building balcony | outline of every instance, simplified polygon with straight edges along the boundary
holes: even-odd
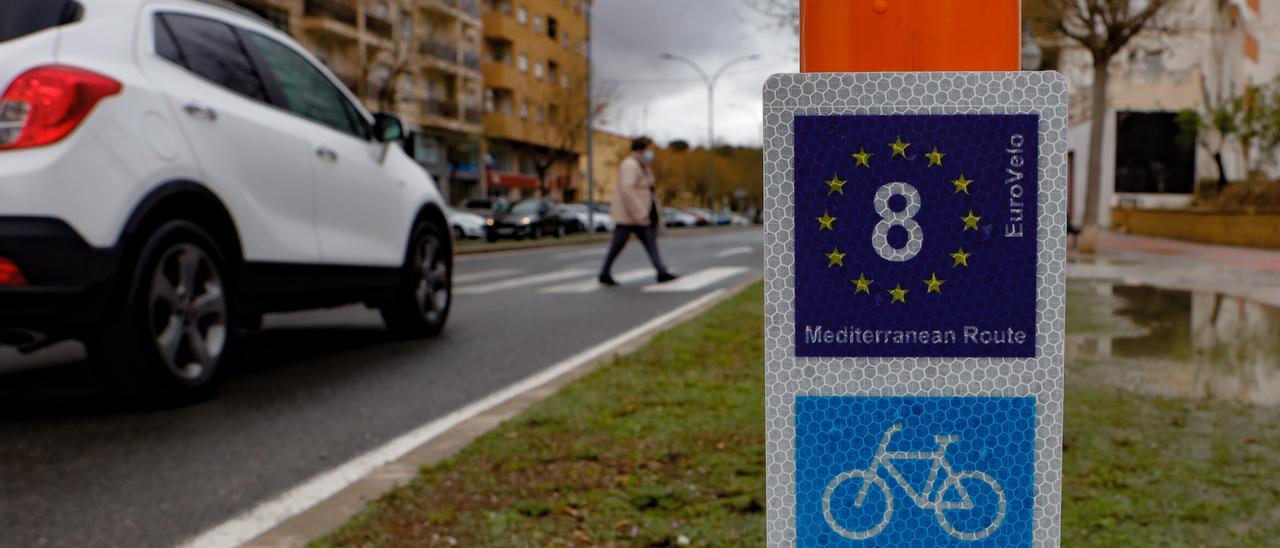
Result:
[[[520,26],[513,17],[495,11],[486,13],[482,17],[483,29],[485,37],[493,38],[509,42],[522,35],[525,31],[524,27]]]
[[[423,105],[423,112],[428,115],[443,118],[454,119],[458,119],[458,106],[456,102],[427,99]]]
[[[421,45],[420,51],[424,54],[435,59],[451,64],[457,64],[458,60],[458,48],[456,44],[447,42],[440,40],[429,39],[424,41]]]
[[[474,0],[461,0],[458,7],[465,13],[474,18],[479,18],[481,15],[481,10],[478,2]]]
[[[475,71],[480,71],[482,68],[482,64],[480,54],[474,51],[464,51],[462,58],[463,62],[462,63],[465,68]]]
[[[483,123],[484,118],[484,114],[482,110],[479,106],[472,106],[464,109],[464,114],[463,118],[466,123],[478,125]]]
[[[521,73],[510,64],[500,63],[485,63],[482,70],[485,85],[495,88],[499,88],[512,90],[521,89],[526,85],[527,76]]]
[[[302,22],[302,28],[307,31],[353,40],[357,40],[359,36],[356,26],[357,20],[357,13],[354,7],[341,0],[305,0]]]

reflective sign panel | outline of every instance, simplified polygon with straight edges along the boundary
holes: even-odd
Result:
[[[774,546],[1057,545],[1059,529],[1065,295],[1066,91],[1060,74],[1023,73],[896,73],[775,75],[765,86],[766,324],[766,393],[769,543]]]

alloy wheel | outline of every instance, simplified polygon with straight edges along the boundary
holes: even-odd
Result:
[[[165,366],[179,379],[193,381],[208,375],[214,370],[226,346],[228,325],[227,302],[223,281],[214,262],[207,252],[192,243],[180,243],[167,250],[157,263],[152,274],[148,305],[148,322],[157,351]]]

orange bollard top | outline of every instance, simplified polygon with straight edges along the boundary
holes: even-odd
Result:
[[[1021,24],[1021,0],[801,0],[800,50],[801,72],[953,71],[1015,71],[1020,69]]]

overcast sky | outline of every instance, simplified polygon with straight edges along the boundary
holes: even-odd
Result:
[[[593,12],[595,43],[593,53],[597,79],[616,82],[618,96],[604,123],[597,126],[629,135],[647,134],[662,143],[682,138],[699,147],[707,142],[707,113],[706,88],[694,70],[685,64],[659,59],[660,54],[666,52],[691,58],[711,74],[726,62],[743,55],[762,54],[762,59],[733,66],[717,83],[715,112],[716,142],[756,146],[760,145],[761,86],[769,74],[798,71],[797,38],[788,30],[775,27],[744,7],[741,0],[597,0]]]

